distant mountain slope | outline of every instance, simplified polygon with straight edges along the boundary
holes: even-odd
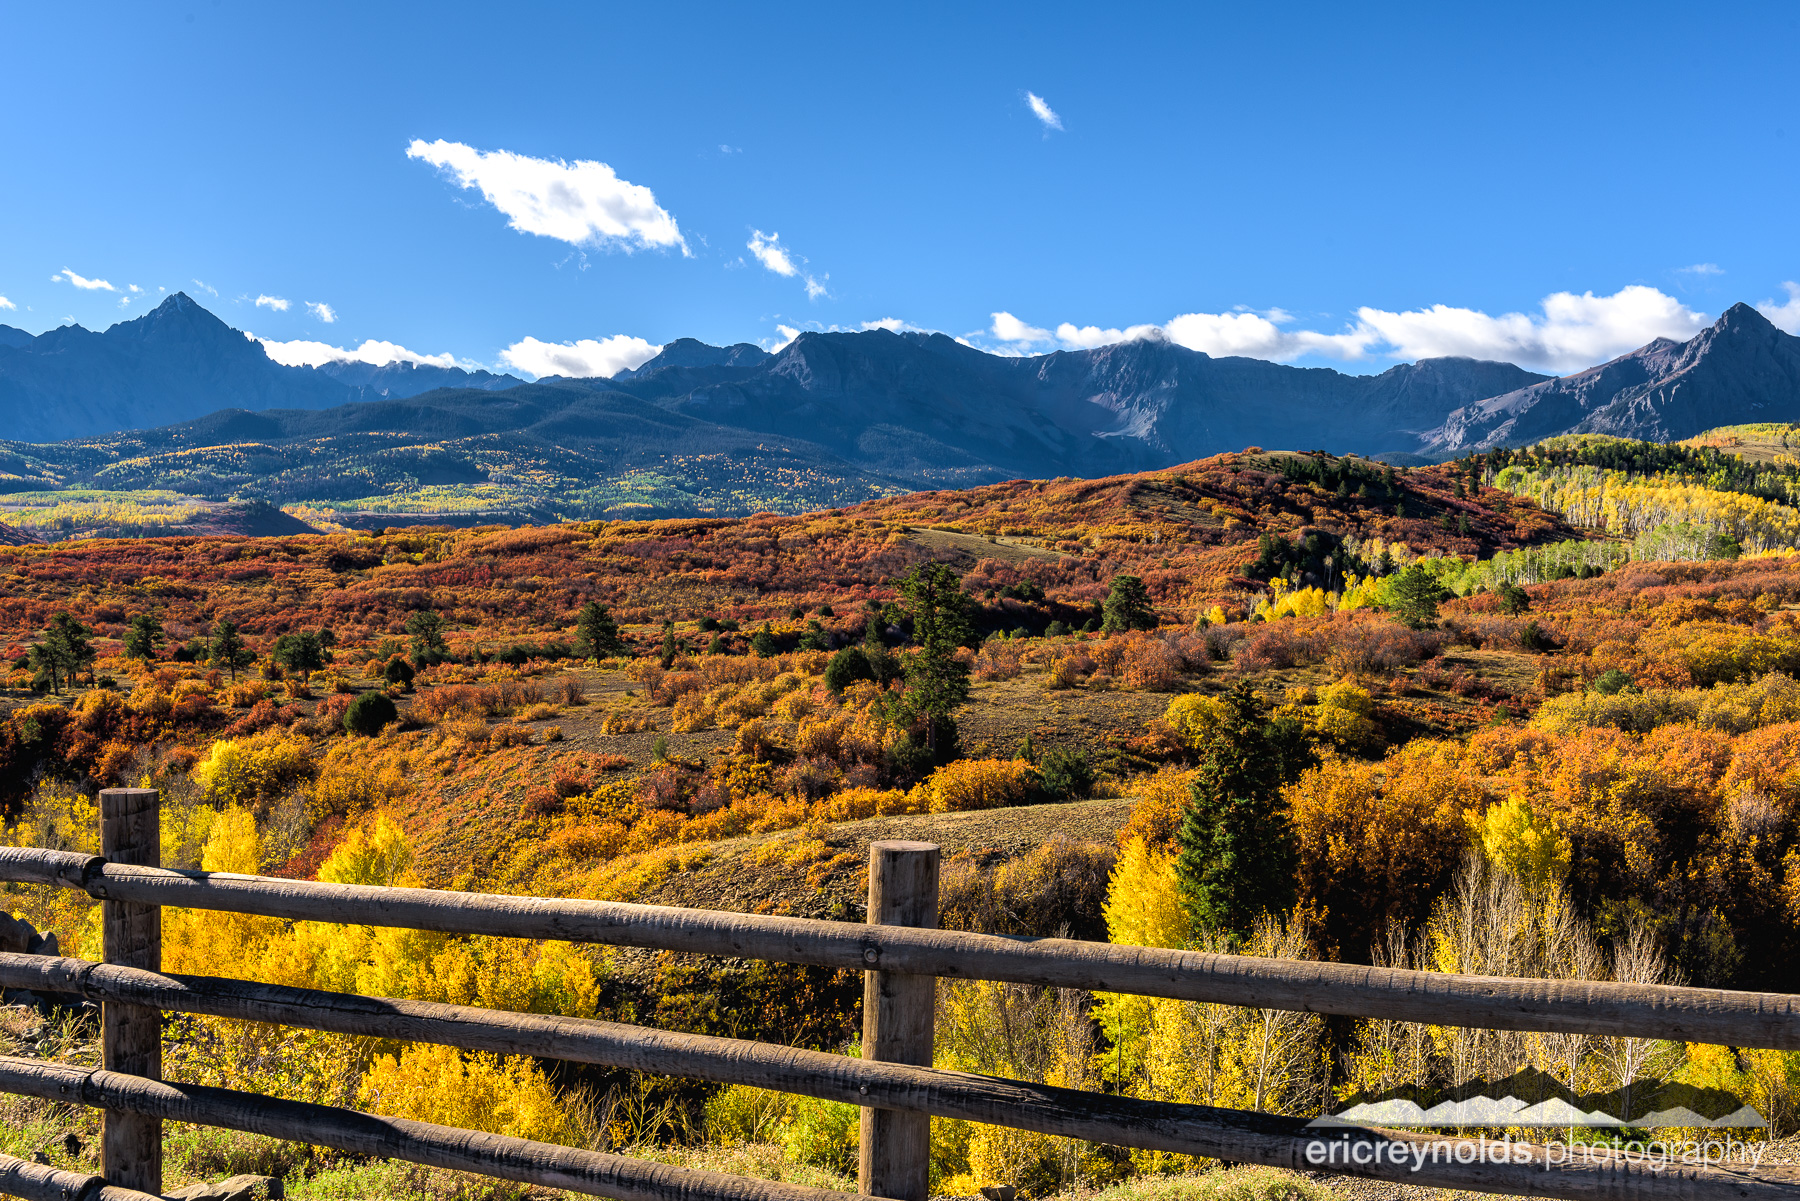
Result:
[[[1303,369],[1247,358],[1214,358],[1159,339],[1025,358],[990,355],[940,334],[875,332],[804,334],[775,356],[729,363],[697,356],[609,381],[611,387],[717,423],[808,438],[869,469],[929,482],[966,481],[966,472],[984,466],[1009,476],[1095,475],[1152,468],[1254,443],[1375,452],[1408,448],[1458,405],[1546,379],[1511,365],[1447,358],[1400,366],[1376,376],[1351,376],[1327,369]]]
[[[358,361],[334,361],[312,369],[360,392],[360,399],[402,398],[441,388],[471,388],[485,390],[498,390],[517,386],[525,381],[509,374],[496,374],[483,370],[469,371],[461,368],[397,361],[378,366]]]
[[[1800,419],[1800,339],[1779,330],[1753,307],[1740,303],[1727,310],[1714,325],[1684,343],[1662,338],[1607,363],[1567,377],[1537,383],[1460,408],[1425,438],[1425,450],[1441,457],[1501,445],[1520,446],[1561,433],[1594,433],[1656,441],[1681,440],[1719,426]]]
[[[516,386],[517,378],[426,365],[335,363],[319,368],[285,366],[270,359],[262,346],[217,318],[184,293],[174,294],[145,316],[96,332],[72,324],[34,336],[11,327],[0,327],[0,428],[15,441],[47,442],[176,424],[222,409],[324,408],[366,398],[405,396],[444,386],[491,388]]]

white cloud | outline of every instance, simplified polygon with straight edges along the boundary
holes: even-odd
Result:
[[[142,289],[137,285],[133,284],[128,286],[128,290],[134,294],[138,294],[142,292]]]
[[[641,338],[620,334],[600,340],[585,339],[570,343],[547,343],[530,336],[506,348],[501,354],[509,365],[537,376],[561,375],[576,378],[610,377],[622,370],[637,368],[659,353],[662,347]]]
[[[1782,285],[1788,296],[1786,304],[1778,304],[1772,299],[1763,302],[1757,307],[1770,321],[1790,334],[1800,335],[1800,283],[1789,281]]]
[[[776,353],[784,349],[796,339],[802,331],[797,328],[783,324],[777,324],[776,328],[780,336],[779,340],[769,347],[772,353]]]
[[[211,294],[216,298],[219,295],[215,288],[196,278],[191,280],[195,286]]]
[[[1677,269],[1678,273],[1711,276],[1721,275],[1725,274],[1724,270],[1715,263],[1705,262],[1707,263],[1699,263]]]
[[[674,216],[657,204],[652,189],[621,180],[608,164],[590,160],[563,161],[532,158],[502,150],[484,152],[457,142],[413,140],[406,156],[422,160],[452,174],[463,188],[478,187],[487,201],[508,217],[511,228],[577,245],[594,244],[630,249],[679,247],[684,255],[690,253]]]
[[[324,323],[333,323],[338,319],[335,311],[329,304],[322,302],[303,302],[308,310],[312,312],[316,319]]]
[[[1156,325],[1135,325],[1124,330],[1114,329],[1102,329],[1095,326],[1077,327],[1071,323],[1060,323],[1055,332],[1056,339],[1067,349],[1092,349],[1102,346],[1123,342],[1164,336],[1164,331]]]
[[[1049,342],[1052,336],[1049,330],[1033,327],[1005,310],[990,314],[992,318],[991,335],[1002,342],[1026,345]]]
[[[16,309],[17,305],[4,296],[0,294],[0,309],[12,310]]]
[[[867,331],[877,329],[881,329],[896,333],[906,331],[914,328],[902,319],[889,317],[873,321],[867,321],[860,323],[862,330]]]
[[[1379,345],[1396,357],[1412,359],[1450,355],[1506,361],[1563,372],[1579,370],[1635,349],[1658,337],[1686,341],[1710,324],[1707,316],[1648,286],[1631,285],[1609,296],[1557,292],[1543,299],[1540,314],[1507,313],[1496,317],[1474,310],[1438,305],[1401,314],[1367,307],[1357,310],[1356,336],[1366,339],[1365,349]]]
[[[747,247],[761,264],[769,270],[784,277],[792,277],[798,274],[798,269],[787,249],[778,244],[779,233],[765,235],[759,230],[754,230]]]
[[[1218,314],[1194,313],[1178,315],[1162,327],[1171,342],[1215,356],[1239,356],[1284,361],[1312,353],[1340,359],[1364,358],[1368,340],[1357,331],[1331,335],[1310,331],[1281,329],[1293,318],[1278,308],[1265,313],[1246,311]]]
[[[298,340],[282,342],[259,338],[246,332],[246,337],[259,343],[273,361],[290,366],[318,366],[332,362],[362,362],[377,366],[398,362],[404,362],[449,368],[460,365],[452,354],[424,355],[413,352],[402,346],[387,341],[367,340],[355,349],[345,349],[316,341]]]
[[[64,279],[76,287],[85,290],[103,290],[116,293],[116,288],[106,280],[97,278],[86,278],[65,267],[62,271],[51,277],[52,282],[57,282]]]
[[[825,282],[830,276],[816,277],[801,268],[789,248],[779,244],[779,233],[764,234],[761,230],[753,230],[752,237],[746,245],[756,259],[771,272],[789,278],[798,276],[803,280],[808,299],[813,300],[829,295]]]
[[[1061,323],[1053,334],[1003,311],[994,313],[990,335],[1013,351],[1056,343],[1068,349],[1089,349],[1124,341],[1160,337],[1213,356],[1243,356],[1283,362],[1311,355],[1349,361],[1457,356],[1503,361],[1559,372],[1576,371],[1628,352],[1660,337],[1686,341],[1708,325],[1709,317],[1650,287],[1632,284],[1609,296],[1561,292],[1545,297],[1538,312],[1490,315],[1477,310],[1441,305],[1401,312],[1359,307],[1355,321],[1335,333],[1294,327],[1293,315],[1281,310],[1181,314],[1159,325],[1137,325],[1122,329]],[[1761,308],[1774,322],[1800,328],[1800,285],[1788,284],[1789,302],[1765,301]]]
[[[1028,106],[1032,112],[1043,124],[1048,129],[1062,131],[1064,127],[1059,116],[1043,98],[1032,92],[1026,92]]]
[[[259,293],[254,302],[256,307],[267,307],[279,312],[286,312],[290,307],[290,301],[286,299]]]

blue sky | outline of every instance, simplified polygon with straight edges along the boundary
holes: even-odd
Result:
[[[1800,75],[1800,5],[1751,3],[1714,13],[1676,5],[1083,6],[259,5],[161,1],[135,5],[9,5],[0,133],[0,320],[36,332],[72,319],[99,329],[183,288],[227,320],[272,341],[356,348],[367,342],[520,370],[614,370],[677,336],[778,345],[794,330],[904,321],[1013,353],[1162,334],[1199,349],[1366,371],[1430,353],[1471,353],[1569,371],[1663,335],[1685,337],[1739,299],[1800,330]]]

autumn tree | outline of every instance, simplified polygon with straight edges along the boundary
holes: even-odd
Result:
[[[208,647],[209,662],[216,667],[221,667],[229,671],[233,683],[239,670],[255,662],[255,655],[249,649],[236,624],[223,617],[215,622]]]
[[[577,637],[576,650],[583,658],[596,659],[614,657],[623,654],[625,647],[616,622],[606,607],[591,601],[583,605],[577,616],[576,629]]]
[[[1102,631],[1154,630],[1159,623],[1143,580],[1135,575],[1122,574],[1112,578],[1109,593],[1102,605]]]
[[[156,657],[157,649],[166,639],[160,620],[146,613],[133,616],[122,640],[126,657],[148,662]]]
[[[678,653],[678,647],[673,620],[669,619],[664,622],[663,636],[659,656],[659,663],[664,670],[671,668]]]
[[[959,578],[945,563],[919,564],[896,585],[911,619],[919,650],[906,659],[906,705],[925,720],[926,749],[935,757],[939,751],[939,732],[946,727],[954,730],[953,711],[966,700],[969,690],[969,668],[955,658],[955,651],[970,637],[966,598]]]
[[[1314,761],[1300,724],[1292,719],[1264,720],[1248,682],[1240,680],[1224,698],[1223,711],[1199,746],[1201,761],[1191,789],[1191,798],[1177,836],[1177,873],[1186,910],[1195,928],[1244,936],[1259,915],[1282,912],[1293,904],[1295,847],[1280,789]]]

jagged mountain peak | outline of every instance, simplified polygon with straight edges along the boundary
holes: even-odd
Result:
[[[1440,456],[1505,445],[1518,446],[1559,434],[1595,433],[1657,441],[1678,440],[1721,425],[1800,420],[1800,339],[1779,329],[1754,307],[1742,302],[1729,307],[1713,324],[1685,342],[1660,337],[1635,351],[1577,373],[1485,399],[1451,413],[1443,425],[1423,438],[1428,453]]]

